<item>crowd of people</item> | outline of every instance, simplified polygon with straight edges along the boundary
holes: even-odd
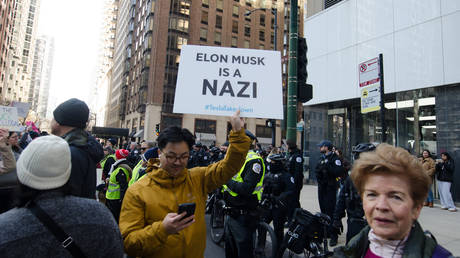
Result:
[[[126,253],[130,257],[203,257],[206,243],[205,208],[208,194],[218,189],[222,193],[228,212],[225,227],[225,257],[255,257],[261,254],[258,246],[254,246],[256,225],[260,219],[273,224],[277,239],[282,242],[285,227],[294,220],[296,208],[300,208],[300,193],[304,184],[303,155],[294,142],[287,142],[285,152],[275,147],[262,148],[253,134],[245,129],[245,123],[237,111],[230,119],[232,129],[225,144],[207,147],[197,142],[189,130],[177,127],[168,127],[159,134],[156,142],[120,142],[114,138],[98,140],[85,130],[89,115],[88,105],[77,99],[71,99],[60,104],[54,111],[50,135],[31,126],[21,134],[0,129],[0,209],[0,257],[21,257],[33,254],[38,257],[123,257]],[[409,253],[418,257],[449,257],[450,253],[437,243],[435,238],[423,231],[417,219],[423,206],[433,207],[432,181],[436,178],[442,208],[452,212],[456,211],[450,191],[455,165],[448,153],[441,153],[441,160],[435,161],[428,150],[424,150],[420,158],[413,157],[404,149],[387,145],[360,144],[354,148],[351,163],[344,158],[340,149],[336,149],[330,141],[324,140],[317,144],[322,155],[314,171],[318,184],[318,196],[321,212],[329,216],[332,222],[326,234],[331,246],[337,245],[337,236],[343,231],[342,218],[347,216],[347,228],[346,245],[335,249],[335,257],[404,257]],[[96,186],[98,166],[102,171],[102,184]],[[193,207],[193,211],[178,212],[182,205]],[[268,212],[261,216],[259,207],[269,207]]]

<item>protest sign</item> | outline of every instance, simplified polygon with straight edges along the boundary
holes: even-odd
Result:
[[[17,109],[17,115],[20,117],[26,118],[29,112],[30,107],[30,103],[20,102],[13,101],[11,104],[12,107],[16,107]]]
[[[281,57],[279,51],[274,51],[234,48],[186,45],[182,47],[175,96],[173,112],[224,116],[229,116],[239,109],[242,117],[249,117],[279,119],[283,119],[282,92],[281,67]]]
[[[0,106],[0,128],[8,129],[10,131],[20,131],[21,129],[21,125],[19,124],[17,112],[17,108],[15,107]]]

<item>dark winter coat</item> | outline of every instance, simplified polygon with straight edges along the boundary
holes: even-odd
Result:
[[[80,197],[95,199],[96,185],[96,165],[104,156],[103,148],[90,134],[83,130],[77,128],[62,136],[62,138],[67,141],[70,147],[71,155],[71,161],[72,165],[70,178],[67,184],[70,186],[71,194]]]
[[[69,234],[87,257],[111,257],[109,258],[123,257],[123,245],[122,238],[117,225],[111,214],[106,207],[96,201],[72,196],[65,196],[61,193],[57,192],[47,192],[36,198],[36,204],[41,208],[68,234]],[[0,215],[0,227],[2,231],[0,235],[0,257],[4,258],[11,257],[72,257],[71,255],[40,221],[33,214],[29,209],[24,208],[15,208]]]
[[[433,256],[433,253],[440,255],[435,257],[451,257],[450,253],[439,245],[434,238],[425,234],[422,229],[419,223],[415,222],[411,230],[410,234],[403,251],[403,258],[428,258]],[[366,226],[359,234],[352,238],[346,246],[339,247],[334,250],[334,257],[342,258],[343,257],[357,258],[364,257],[369,246],[368,234],[370,230],[370,226]]]
[[[448,161],[436,164],[436,172],[437,180],[441,181],[452,182],[453,182],[453,174],[455,170],[454,160],[449,160]]]

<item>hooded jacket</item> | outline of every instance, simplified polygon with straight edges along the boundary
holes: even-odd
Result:
[[[158,159],[150,159],[147,169],[147,175],[129,188],[123,201],[119,225],[124,241],[125,252],[130,256],[143,257],[189,257],[194,258],[203,257],[206,244],[205,205],[208,193],[222,185],[238,172],[243,164],[250,145],[250,140],[243,129],[238,132],[231,132],[229,138],[231,144],[224,160],[205,167],[197,167],[190,169],[184,169],[178,177],[169,176],[168,172],[158,166]],[[196,202],[195,217],[195,223],[176,234],[168,235],[162,224],[163,218],[169,213],[178,213],[178,204]]]
[[[82,129],[77,128],[62,136],[63,139],[67,141],[70,147],[71,155],[71,161],[72,165],[70,178],[67,184],[70,186],[71,194],[75,196],[95,199],[96,185],[96,165],[104,156],[103,148],[91,135]]]

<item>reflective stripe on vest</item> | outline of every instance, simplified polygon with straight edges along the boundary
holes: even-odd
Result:
[[[243,177],[242,179],[241,175],[245,168],[247,163],[253,160],[258,159],[259,159],[261,164],[262,164],[262,175],[260,180],[257,184],[253,192],[251,193],[257,195],[258,200],[260,201],[262,196],[263,188],[263,183],[265,171],[265,165],[263,160],[258,154],[253,151],[249,151],[246,157],[245,163],[244,164],[240,170],[236,175],[232,177],[232,180],[238,182],[243,182]],[[238,193],[236,193],[231,190],[225,185],[223,185],[223,190],[221,191],[228,191],[230,195],[234,196],[234,197],[238,196]]]
[[[120,198],[120,186],[116,180],[116,177],[119,172],[123,169],[123,171],[125,174],[128,182],[129,178],[129,174],[127,170],[122,167],[118,167],[112,172],[110,176],[109,183],[106,194],[106,199],[113,200],[119,200]]]
[[[140,179],[139,176],[140,168],[141,170],[142,166],[143,160],[140,160],[138,164],[137,164],[133,170],[132,175],[132,177],[128,184],[128,187],[132,185],[134,183]]]
[[[116,156],[113,154],[109,155],[107,155],[101,162],[100,160],[100,165],[103,170],[105,165],[105,164],[107,160],[111,157],[115,160],[116,160]]]

